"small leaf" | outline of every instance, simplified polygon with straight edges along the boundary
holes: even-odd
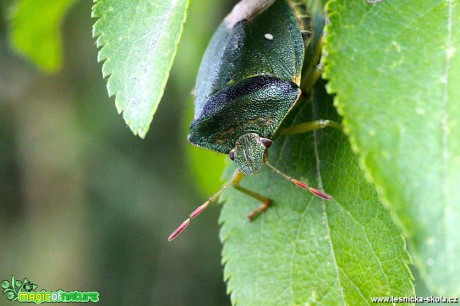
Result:
[[[60,36],[61,24],[67,11],[75,2],[75,0],[18,0],[11,12],[11,36],[12,42],[16,49],[31,60],[40,68],[48,72],[53,72],[59,69],[62,63],[62,41]]]
[[[104,78],[109,76],[107,87],[109,96],[116,95],[116,105],[118,112],[123,112],[124,119],[133,132],[144,138],[162,95],[176,51],[177,46],[185,19],[188,0],[173,0],[155,1],[139,0],[135,1],[113,0],[97,0],[93,8],[92,16],[98,18],[93,28],[93,36],[98,38],[96,43],[98,47],[102,47],[98,56],[98,61],[105,61],[102,70]]]
[[[256,200],[232,188],[224,196],[226,200],[220,219],[222,226],[220,237],[223,243],[223,261],[225,265],[225,276],[233,304],[250,305],[301,305],[317,303],[323,305],[371,305],[371,296],[413,296],[414,292],[408,267],[409,257],[405,249],[405,243],[398,229],[393,223],[389,214],[381,204],[378,195],[364,177],[342,131],[330,128],[312,133],[282,136],[275,140],[269,150],[269,160],[282,171],[315,187],[322,188],[335,197],[332,201],[324,201],[290,183],[265,167],[260,174],[244,178],[242,186],[273,199],[273,206],[251,223],[246,216],[261,203]],[[330,100],[323,90],[315,98],[315,104],[306,104],[296,112],[296,124],[317,118],[339,120]]]
[[[369,179],[376,185],[382,198],[401,225],[410,242],[413,258],[432,294],[456,296],[460,295],[460,261],[456,259],[460,253],[460,241],[457,236],[460,230],[460,86],[460,7],[456,1],[436,0],[383,1],[374,5],[361,1],[333,0],[328,5],[330,24],[325,48],[328,54],[326,65],[326,76],[330,80],[328,90],[337,94],[336,104],[344,118],[344,125]]]

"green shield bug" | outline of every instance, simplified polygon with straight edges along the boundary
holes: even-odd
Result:
[[[311,39],[311,21],[306,8],[299,0],[276,0],[272,5],[260,11],[242,7],[247,1],[240,2],[221,24],[211,40],[203,58],[197,77],[195,103],[195,116],[190,128],[188,139],[192,144],[226,154],[235,162],[237,169],[230,180],[214,195],[198,208],[169,236],[168,240],[172,240],[186,228],[192,219],[197,216],[226,189],[231,186],[247,194],[260,200],[263,204],[248,216],[251,220],[270,206],[270,199],[244,188],[238,184],[244,176],[258,173],[264,164],[289,181],[321,198],[332,199],[330,196],[312,187],[281,172],[269,163],[267,150],[278,134],[281,123],[299,99],[302,93],[299,87],[305,51]]]

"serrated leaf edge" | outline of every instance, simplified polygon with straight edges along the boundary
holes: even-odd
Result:
[[[391,216],[396,225],[401,229],[401,233],[400,237],[403,242],[403,244],[406,260],[404,265],[411,281],[415,279],[409,266],[414,264],[412,257],[407,248],[405,236],[407,236],[401,222],[394,212],[386,195],[385,190],[383,187],[368,169],[366,157],[361,152],[357,143],[357,141],[350,131],[349,125],[344,107],[340,100],[340,93],[335,86],[335,82],[333,78],[329,78],[328,74],[331,67],[334,67],[335,62],[331,62],[327,55],[336,51],[330,47],[330,42],[334,37],[334,33],[331,29],[332,22],[338,15],[335,11],[336,0],[329,0],[325,7],[325,11],[328,13],[329,21],[324,29],[327,34],[324,39],[323,50],[323,54],[327,54],[324,58],[325,62],[325,67],[323,77],[328,80],[326,87],[328,93],[334,96],[334,105],[342,118],[343,118],[342,123],[344,133],[347,135],[353,152],[358,156],[359,165],[364,174],[367,181],[375,187],[379,195],[381,202],[390,213]],[[412,282],[413,293],[415,297],[415,288]]]
[[[147,125],[143,127],[136,128],[132,125],[132,121],[125,115],[124,110],[118,98],[118,91],[111,88],[111,76],[114,71],[108,71],[106,63],[111,60],[106,55],[104,51],[108,43],[108,42],[103,43],[103,39],[101,36],[101,32],[97,30],[97,25],[102,17],[96,13],[98,5],[100,5],[100,0],[93,0],[94,5],[91,10],[91,17],[97,19],[92,28],[92,34],[93,38],[96,38],[96,47],[99,48],[97,59],[98,62],[103,62],[102,71],[103,78],[108,80],[106,86],[109,98],[115,95],[115,104],[118,114],[123,113],[123,119],[135,136],[137,134],[140,138],[144,139],[149,129],[155,113],[163,95],[167,81],[169,78],[170,73],[182,34],[187,15],[187,12],[189,4],[189,0],[185,0],[186,4],[181,25],[179,32],[178,38],[172,51],[172,60],[169,66],[168,72],[166,76],[162,81],[161,86],[163,88],[159,97],[160,101],[151,109]]]

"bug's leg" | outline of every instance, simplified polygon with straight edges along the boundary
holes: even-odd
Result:
[[[291,127],[284,128],[280,131],[282,135],[292,134],[296,134],[314,131],[320,129],[327,127],[332,127],[337,129],[342,130],[342,126],[338,123],[334,121],[319,119],[321,120],[317,120],[303,123],[291,126]]]
[[[237,183],[233,185],[234,188],[248,195],[257,199],[263,203],[256,209],[249,214],[248,217],[251,221],[256,217],[263,212],[268,209],[268,208],[271,204],[272,201],[268,198],[259,194],[239,185],[238,183]]]
[[[300,87],[302,88],[302,94],[305,96],[309,96],[311,92],[313,87],[317,81],[321,76],[323,72],[322,53],[323,41],[323,37],[322,32],[317,40],[312,51],[311,58],[304,70],[303,77],[302,75],[303,80]]]
[[[183,223],[179,225],[176,229],[168,238],[169,241],[171,241],[177,237],[190,223],[192,219],[196,218],[200,214],[207,208],[209,204],[216,200],[228,187],[239,183],[244,176],[244,174],[236,170],[233,175],[231,179],[216,193],[211,197],[203,204],[196,208]]]
[[[318,64],[309,76],[303,88],[306,90],[301,93],[305,96],[309,96],[312,91],[313,87],[321,76],[323,72],[323,66],[320,64]]]
[[[309,97],[311,93],[314,86],[322,74],[324,69],[322,53],[323,39],[323,34],[321,33],[313,50],[312,57],[306,69],[303,80],[300,87],[302,88],[302,95],[305,97]],[[322,119],[308,122],[281,129],[281,135],[296,134],[314,131],[320,129],[327,127],[333,127],[342,130],[342,126],[338,123],[330,120],[325,120]]]
[[[332,198],[333,197],[315,188],[311,187],[306,183],[293,178],[293,177],[287,175],[282,172],[269,163],[267,159],[265,162],[267,166],[268,166],[274,171],[285,179],[293,183],[299,187],[304,189],[308,189],[311,193],[320,198],[327,200],[331,200]]]

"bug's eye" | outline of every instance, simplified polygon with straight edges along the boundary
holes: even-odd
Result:
[[[230,151],[229,154],[228,154],[231,160],[235,160],[234,159],[235,150],[234,149]]]
[[[265,147],[268,148],[272,145],[272,141],[270,139],[266,138],[261,138],[260,140]]]

